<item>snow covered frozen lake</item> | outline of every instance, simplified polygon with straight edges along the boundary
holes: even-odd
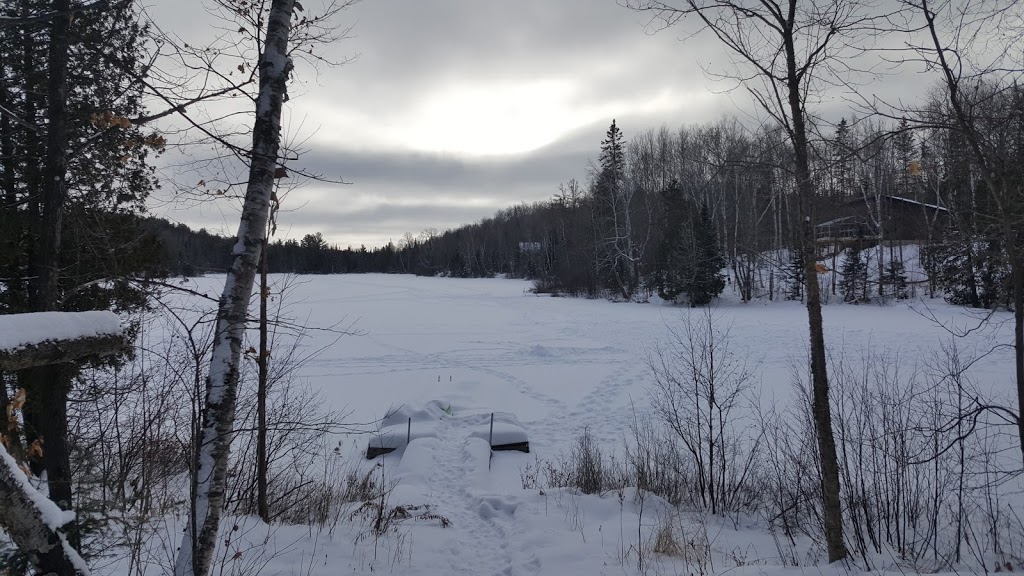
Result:
[[[417,409],[433,399],[462,409],[512,411],[529,430],[532,444],[541,455],[562,448],[587,426],[603,441],[616,442],[632,416],[632,407],[646,411],[651,375],[645,360],[649,351],[669,337],[669,328],[678,328],[690,310],[670,305],[622,303],[530,294],[530,282],[499,279],[457,279],[388,275],[301,276],[288,296],[289,314],[312,327],[349,326],[359,334],[343,337],[302,369],[302,377],[323,390],[335,407],[351,409],[354,421],[366,422],[382,416],[390,406],[405,402]],[[904,363],[926,362],[951,335],[932,318],[962,328],[977,324],[975,313],[934,300],[875,306],[835,304],[823,307],[827,344],[854,352],[866,346],[899,353]],[[727,293],[715,310],[722,326],[731,324],[732,349],[749,355],[751,363],[760,362],[757,370],[761,402],[784,401],[793,393],[793,368],[806,363],[807,319],[800,302],[741,302]],[[996,351],[976,377],[1011,393],[1011,350]],[[987,349],[997,336],[986,330],[960,342],[961,347]],[[334,335],[310,332],[309,348],[333,342]],[[201,280],[215,290],[219,288],[217,276]]]
[[[645,511],[628,495],[583,496],[562,490],[548,492],[523,489],[522,472],[527,465],[560,457],[586,428],[611,453],[621,445],[635,414],[650,411],[649,389],[654,382],[646,358],[691,311],[660,303],[639,304],[533,295],[528,281],[497,279],[456,279],[387,275],[335,275],[292,278],[286,314],[312,328],[337,327],[352,330],[301,368],[300,379],[321,390],[327,403],[356,422],[372,422],[397,408],[436,417],[433,425],[416,416],[410,447],[379,459],[395,486],[392,503],[428,506],[429,512],[443,516],[451,524],[409,523],[402,541],[389,540],[378,553],[343,530],[331,537],[306,535],[304,527],[275,527],[274,546],[289,545],[268,565],[287,573],[308,562],[311,574],[389,570],[406,574],[560,574],[636,573],[635,560],[622,561],[641,526],[645,538],[652,538],[663,516],[656,502]],[[868,347],[897,355],[903,369],[926,365],[951,337],[946,327],[962,330],[977,325],[977,314],[941,302],[917,300],[885,306],[832,304],[824,308],[827,345],[855,356]],[[793,372],[806,364],[807,319],[800,302],[741,302],[727,291],[714,310],[720,326],[731,325],[731,349],[748,356],[756,375],[752,392],[762,405],[788,402],[794,393]],[[701,530],[714,532],[713,555],[736,563],[716,568],[761,574],[777,551],[770,535],[705,517]],[[488,412],[511,412],[529,434],[531,453],[501,452],[490,458],[486,442]],[[1011,349],[997,349],[970,374],[979,387],[1011,402]],[[1008,339],[1008,328],[996,324],[959,340],[960,349],[979,354]],[[311,330],[304,346],[311,351],[335,342],[334,334]],[[341,439],[354,459],[366,449],[366,434]],[[196,288],[215,295],[222,277],[199,278]],[[683,568],[668,560],[656,573],[676,573]]]

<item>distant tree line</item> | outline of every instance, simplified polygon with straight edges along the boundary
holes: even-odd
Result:
[[[320,232],[305,235],[302,239],[276,240],[267,244],[267,264],[269,273],[325,274],[342,273],[365,273],[369,272],[390,273],[407,272],[393,244],[371,250],[363,246],[342,248],[328,244]],[[232,246],[236,243],[236,238],[210,233],[205,229],[193,230],[184,224],[171,222],[160,218],[146,218],[142,227],[156,242],[160,262],[157,267],[163,276],[198,276],[210,273],[224,273],[230,264]]]
[[[559,185],[551,200],[512,206],[476,223],[441,232],[431,228],[380,247],[343,248],[328,244],[320,233],[269,244],[269,271],[299,273],[403,273],[432,276],[473,277],[503,276],[534,280],[538,291],[623,300],[644,300],[654,295],[698,305],[706,304],[731,282],[741,298],[801,299],[803,279],[799,250],[794,250],[801,232],[791,174],[793,158],[781,132],[770,125],[751,130],[732,118],[711,124],[642,131],[628,141],[613,120],[585,184],[573,179]],[[905,298],[909,294],[903,250],[908,241],[895,230],[885,198],[899,199],[920,215],[913,242],[921,246],[920,263],[929,278],[921,289],[964,305],[987,308],[1008,305],[1011,291],[1004,234],[991,215],[998,211],[960,133],[947,127],[949,111],[937,102],[920,112],[929,125],[926,129],[902,119],[887,124],[874,120],[842,120],[814,143],[815,224],[843,219],[851,203],[864,207],[864,218],[853,220],[863,233],[821,242],[818,257],[837,271],[824,289],[850,303],[877,297]],[[233,240],[152,218],[146,222],[162,244],[164,269],[177,276],[224,270]],[[1005,139],[1016,158],[1024,158],[1024,90],[1013,87],[987,100],[1003,120],[987,128]]]
[[[757,297],[801,299],[803,262],[797,246],[802,229],[792,177],[793,157],[781,130],[767,125],[752,130],[732,119],[706,125],[643,131],[627,141],[614,121],[610,127],[585,185],[574,179],[560,185],[551,200],[509,207],[479,222],[442,233],[429,229],[417,237],[407,234],[398,247],[388,244],[373,271],[462,277],[502,275],[536,280],[537,290],[627,300],[645,299],[654,294],[701,304],[722,291],[724,269],[743,301]],[[859,230],[821,239],[816,256],[837,272],[823,289],[848,301],[908,296],[903,247],[908,243],[920,246],[920,264],[929,279],[922,289],[960,304],[988,308],[1010,303],[1010,261],[1000,211],[1024,209],[1020,199],[998,206],[952,117],[946,105],[938,101],[923,108],[913,121],[845,120],[820,133],[812,148],[815,197],[812,224],[836,222]],[[1024,182],[1024,89],[1015,86],[991,92],[975,115],[991,117],[985,132],[1001,143],[1019,180]],[[893,214],[893,203],[903,207],[901,215]],[[913,227],[898,219],[913,218]]]

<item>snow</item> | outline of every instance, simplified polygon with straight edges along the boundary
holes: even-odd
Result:
[[[491,440],[491,446],[529,442],[527,432],[514,415],[506,412],[489,412],[485,410],[468,410],[435,400],[426,404],[422,409],[414,410],[406,406],[390,409],[385,417],[381,419],[379,428],[371,432],[367,447],[399,449],[417,440],[427,438],[437,438],[447,419],[457,421],[469,431],[469,437],[481,439],[485,441]],[[493,413],[493,433],[491,426],[491,417]]]
[[[505,412],[493,412],[493,432],[491,425],[491,414],[480,414],[474,420],[475,430],[471,433],[471,437],[489,441],[491,446],[497,446],[529,442],[528,435],[524,427],[513,414]]]
[[[389,409],[386,414],[381,420],[378,428],[372,432],[367,447],[380,448],[397,448],[405,446],[408,440],[437,437],[437,429],[440,421],[446,414],[445,409],[439,401],[428,402],[424,408],[416,410],[404,405],[397,408]]]
[[[13,350],[27,346],[39,344],[48,340],[63,340],[94,336],[117,336],[122,334],[120,320],[115,313],[104,311],[90,311],[88,312],[46,312],[0,315],[0,350]]]
[[[586,428],[605,449],[619,447],[635,416],[650,411],[648,395],[652,382],[646,359],[690,311],[660,303],[636,304],[532,295],[527,282],[514,280],[425,278],[391,275],[309,276],[290,293],[291,314],[317,327],[331,326],[345,317],[360,319],[353,327],[359,334],[343,338],[301,369],[300,379],[323,392],[327,402],[356,422],[377,422],[367,433],[339,436],[349,458],[382,473],[390,487],[387,504],[408,506],[413,516],[377,542],[358,519],[344,522],[329,534],[305,527],[267,526],[248,519],[234,519],[255,554],[273,554],[265,563],[265,573],[327,574],[385,572],[418,575],[525,575],[674,573],[803,574],[846,575],[847,568],[827,566],[799,536],[793,548],[799,567],[782,567],[779,544],[752,519],[673,514],[666,503],[655,496],[630,489],[589,496],[567,488],[542,490],[523,488],[524,471],[540,462],[556,460]],[[900,353],[907,365],[924,364],[951,335],[935,321],[966,328],[977,323],[974,313],[936,301],[919,299],[880,306],[832,304],[824,307],[826,339],[832,351],[872,346]],[[720,324],[732,324],[732,348],[749,356],[758,376],[753,394],[765,407],[793,397],[793,369],[806,363],[807,319],[801,303],[757,300],[744,305],[729,291],[715,309]],[[971,372],[973,380],[997,398],[1012,399],[1010,349],[998,348]],[[673,521],[687,538],[683,558],[649,554],[647,570],[640,570],[635,550],[648,550],[660,526]],[[1008,324],[998,322],[959,341],[962,348],[989,352],[993,341],[1007,342]],[[487,443],[491,412],[495,413],[494,444],[529,441],[532,453],[492,452]],[[330,344],[336,335],[312,330],[303,346],[310,351]],[[400,448],[368,462],[361,458],[367,444]],[[224,277],[199,279],[200,291],[217,286]],[[1010,317],[998,311],[996,321]],[[411,441],[405,444],[411,419]]]
[[[39,512],[44,524],[52,530],[56,530],[75,519],[74,512],[63,510],[36,489],[14,459],[4,448],[0,445],[0,465],[5,466],[14,480],[20,487],[23,493],[28,497]]]
[[[0,464],[36,509],[41,520],[50,530],[56,531],[75,519],[75,512],[63,510],[39,491],[35,487],[14,459],[0,443]],[[58,538],[67,558],[82,576],[88,576],[90,572],[88,565],[68,542],[64,534],[58,532]]]
[[[889,198],[893,200],[911,204],[918,205],[927,208],[944,212],[948,212],[947,208],[934,204],[930,204],[907,198],[898,196],[890,195]]]

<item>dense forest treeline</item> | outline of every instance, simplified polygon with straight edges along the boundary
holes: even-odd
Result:
[[[267,268],[269,273],[321,274],[379,272],[389,273],[406,271],[394,246],[390,244],[382,248],[368,249],[364,246],[354,249],[350,247],[342,248],[327,243],[321,233],[308,234],[301,239],[276,240],[268,243],[267,256]],[[153,269],[157,274],[172,276],[195,276],[210,273],[223,273],[230,265],[232,248],[237,238],[210,233],[205,229],[193,230],[185,224],[173,223],[161,218],[146,218],[141,221],[141,229],[159,245],[159,262]]]
[[[505,275],[537,280],[538,288],[580,295],[633,299],[657,293],[673,297],[672,278],[692,273],[703,262],[721,257],[741,297],[798,297],[801,283],[796,245],[804,229],[798,219],[792,175],[792,153],[782,131],[769,126],[751,130],[733,119],[706,125],[643,131],[625,141],[614,122],[586,182],[568,181],[549,201],[511,207],[477,223],[440,234],[408,235],[396,252],[405,272],[459,276]],[[911,122],[843,121],[813,146],[816,198],[812,216],[821,262],[842,272],[844,261],[835,254],[857,248],[870,262],[871,287],[864,297],[897,295],[903,282],[903,245],[921,245],[920,263],[928,277],[926,291],[948,293],[954,301],[980,307],[1007,301],[1008,263],[1002,232],[993,215],[999,211],[961,137],[948,128],[947,111],[937,103],[923,111],[933,128],[913,130]],[[1006,141],[1007,151],[1024,160],[1024,118],[1021,89],[994,93],[988,101],[1002,120],[991,124],[989,133]],[[621,158],[608,151],[613,142],[622,149]],[[836,281],[825,288],[836,294],[843,286]]]
[[[318,234],[272,243],[268,250],[269,271],[303,273],[404,273],[461,277],[505,276],[535,280],[538,290],[625,300],[643,300],[655,294],[700,305],[722,291],[724,270],[742,298],[801,298],[802,279],[797,244],[804,229],[798,219],[792,172],[792,153],[782,131],[769,125],[752,130],[733,119],[724,119],[712,124],[645,130],[627,139],[614,121],[596,152],[599,161],[590,167],[587,183],[571,180],[559,185],[550,200],[512,206],[476,223],[439,233],[433,228],[374,249],[331,246]],[[849,301],[907,296],[903,246],[920,246],[919,265],[927,275],[920,290],[946,294],[951,301],[978,307],[1008,304],[1009,282],[1005,237],[993,215],[999,211],[962,137],[949,128],[948,110],[933,103],[914,121],[843,120],[813,145],[816,200],[812,219],[824,268],[838,271],[824,289]],[[165,269],[173,274],[194,274],[225,269],[232,240],[156,220],[146,221],[163,244]],[[994,91],[985,102],[999,119],[986,128],[994,138],[1002,138],[1011,157],[1024,158],[1024,89]]]

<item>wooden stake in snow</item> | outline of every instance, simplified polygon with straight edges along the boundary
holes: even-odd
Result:
[[[195,448],[190,515],[174,567],[175,576],[207,576],[210,571],[225,495],[228,457],[235,415],[241,348],[254,281],[266,233],[275,173],[277,168],[281,134],[281,116],[288,77],[292,67],[288,49],[295,0],[272,0],[268,16],[264,50],[259,61],[259,82],[249,176],[237,238],[219,306],[209,374],[206,383],[205,406]]]

